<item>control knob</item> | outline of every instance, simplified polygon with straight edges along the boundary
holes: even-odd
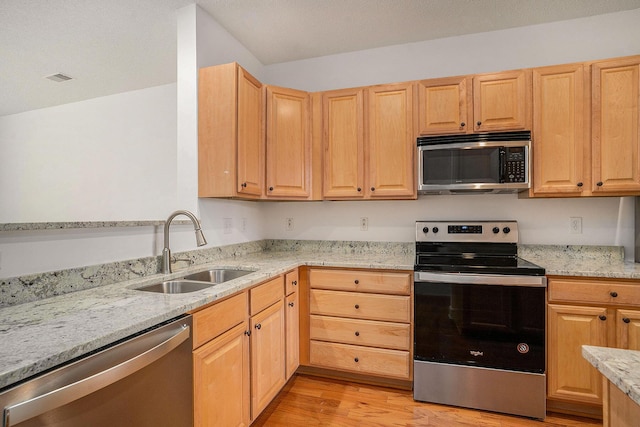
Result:
[[[503,230],[504,233],[507,234],[512,230],[508,227],[504,227]]]
[[[499,227],[493,227],[492,232],[495,234],[499,233],[500,230]]]
[[[438,233],[439,230],[438,227],[433,227],[432,231],[434,232],[432,233]]]
[[[429,232],[429,228],[428,227],[424,227],[422,230],[425,234]]]

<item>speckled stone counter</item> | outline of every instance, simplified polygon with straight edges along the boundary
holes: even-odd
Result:
[[[578,246],[556,245],[519,245],[518,252],[520,257],[539,265],[545,268],[547,276],[573,276],[596,277],[623,279],[640,279],[640,264],[624,260],[623,246]]]
[[[303,245],[298,244],[295,250],[280,250],[289,247],[271,243],[269,249],[261,252],[235,254],[197,265],[169,275],[155,274],[8,307],[0,308],[0,389],[62,363],[216,300],[243,290],[301,265],[375,269],[413,270],[414,257],[412,244],[399,244],[343,242],[309,242]],[[193,293],[168,295],[137,291],[137,288],[163,280],[180,277],[191,272],[220,267],[255,270],[251,274]]]
[[[610,381],[618,387],[621,391],[632,399],[636,403],[640,406],[640,351],[628,350],[613,348],[590,346],[582,346],[582,355],[588,361],[601,373]]]

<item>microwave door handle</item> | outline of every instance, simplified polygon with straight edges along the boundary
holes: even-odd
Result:
[[[502,183],[506,182],[507,167],[506,166],[506,151],[505,147],[499,147],[499,172],[500,170],[499,182]]]

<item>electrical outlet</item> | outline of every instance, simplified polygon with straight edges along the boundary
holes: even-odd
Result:
[[[232,233],[233,223],[232,218],[224,218],[223,221],[224,234],[230,234]]]
[[[368,229],[368,218],[366,217],[361,217],[360,220],[360,230],[363,231],[367,231]]]
[[[286,218],[285,225],[285,229],[288,231],[293,231],[294,229],[294,222],[293,218]]]
[[[244,232],[246,231],[247,227],[247,218],[243,217],[241,220],[241,231]]]
[[[582,217],[570,217],[570,233],[573,234],[582,234]]]

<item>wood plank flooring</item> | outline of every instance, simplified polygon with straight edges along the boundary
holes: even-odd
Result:
[[[501,427],[599,427],[603,424],[596,420],[549,413],[544,422],[523,418],[448,406],[415,402],[410,391],[406,391],[321,378],[298,374],[294,376],[280,393],[252,425],[252,427],[269,426],[303,427],[322,426],[351,427],[356,426],[384,427],[388,426],[399,427],[428,426],[441,427],[448,426]]]

